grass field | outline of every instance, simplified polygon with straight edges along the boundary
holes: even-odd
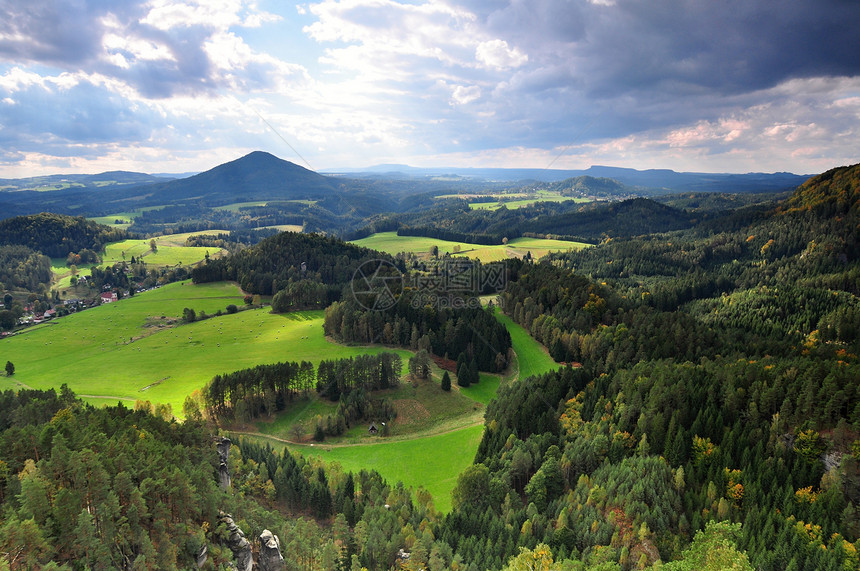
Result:
[[[412,382],[407,374],[408,357],[404,356],[404,370],[400,385],[396,388],[375,392],[373,396],[387,399],[394,405],[398,416],[390,422],[388,440],[413,439],[417,437],[474,425],[482,422],[485,406],[494,395],[499,385],[499,376],[486,375],[486,386],[482,392],[476,384],[474,392],[454,386],[450,392],[442,391],[439,384],[441,375],[437,374],[431,379]],[[260,433],[291,441],[295,440],[295,424],[301,428],[301,441],[310,442],[317,417],[325,417],[336,412],[337,403],[313,395],[294,403],[272,420],[264,419],[255,423],[254,429]],[[341,445],[364,444],[377,441],[380,437],[367,434],[368,423],[355,423],[343,436],[326,438],[327,443]]]
[[[517,357],[518,377],[521,379],[558,369],[561,365],[555,362],[550,356],[545,347],[530,336],[526,330],[496,308],[495,315],[498,320],[505,325],[511,336],[512,344]]]
[[[12,361],[17,369],[13,378],[0,377],[0,389],[28,387],[46,389],[66,383],[86,401],[95,405],[116,403],[119,399],[130,407],[136,399],[170,404],[179,417],[185,396],[204,385],[212,376],[263,363],[337,358],[393,350],[382,346],[352,347],[334,344],[322,336],[323,311],[274,315],[266,309],[244,311],[187,324],[175,325],[185,306],[210,315],[232,303],[241,304],[241,293],[235,284],[224,283],[195,285],[183,281],[38,326],[0,342],[0,358]],[[367,436],[365,425],[355,426],[344,438],[320,444],[289,445],[292,449],[340,464],[347,470],[376,469],[392,483],[400,481],[413,488],[424,487],[432,494],[438,510],[450,511],[450,495],[459,473],[472,462],[482,435],[484,410],[503,383],[558,368],[541,345],[497,309],[496,317],[509,329],[517,359],[505,376],[482,374],[480,383],[464,389],[454,385],[450,394],[439,389],[440,370],[434,366],[432,379],[414,385],[405,379],[400,388],[388,392],[399,413],[387,438]],[[331,413],[335,405],[314,397],[300,402],[273,421],[257,422],[258,438],[279,447],[286,445],[275,438],[289,438],[289,428],[296,421],[308,425],[317,417]],[[406,364],[411,353],[397,349]]]
[[[573,201],[579,203],[585,203],[590,202],[590,199],[579,197],[566,196],[558,193],[544,190],[539,190],[535,192],[503,193],[492,193],[476,195],[474,194],[457,194],[439,195],[437,199],[458,198],[469,200],[478,196],[484,197],[489,196],[497,200],[490,202],[469,202],[470,209],[495,210],[501,208],[502,205],[509,209],[516,209],[535,204],[538,202],[556,202]]]
[[[281,231],[286,231],[299,233],[303,231],[303,225],[293,225],[283,224],[285,225],[280,225],[262,226],[257,229],[275,229]]]
[[[14,362],[17,371],[12,378],[0,377],[0,389],[24,386],[45,389],[66,383],[79,395],[117,399],[145,400],[172,404],[174,414],[180,415],[185,396],[203,385],[215,375],[260,364],[289,360],[318,362],[324,358],[336,358],[383,351],[380,347],[348,347],[331,343],[322,334],[323,311],[274,315],[268,309],[250,310],[173,327],[167,326],[167,321],[178,319],[185,307],[212,314],[232,303],[242,305],[242,298],[237,286],[225,283],[196,285],[181,282],[65,317],[0,342],[0,358]]]
[[[154,206],[150,207],[143,207],[135,210],[122,212],[105,216],[89,218],[95,222],[116,228],[127,229],[131,224],[135,218],[144,212],[164,208],[164,206]],[[118,224],[115,222],[120,219],[122,222]]]
[[[480,209],[485,210],[496,210],[500,208],[504,205],[507,209],[516,209],[532,205],[538,202],[558,202],[573,201],[577,203],[586,203],[591,201],[584,198],[565,196],[552,193],[543,193],[539,192],[538,195],[525,198],[500,202],[479,202],[469,203],[470,208],[474,210]]]
[[[488,246],[423,237],[407,236],[399,236],[394,232],[382,232],[351,242],[357,245],[388,253],[393,255],[400,252],[411,252],[428,257],[431,246],[438,246],[440,256],[445,253],[472,258],[477,258],[484,262],[497,261],[514,257],[521,257],[530,251],[533,257],[538,258],[551,251],[563,251],[587,247],[588,244],[567,241],[535,238],[518,238],[510,240],[507,245],[494,245]],[[454,254],[455,246],[459,246],[459,252]]]
[[[480,382],[467,388],[456,387],[455,377],[451,393],[443,393],[437,386],[442,372],[434,367],[433,379],[415,388],[408,384],[397,391],[404,400],[411,391],[414,402],[420,403],[427,412],[438,411],[439,404],[452,404],[462,402],[452,398],[456,392],[483,406],[471,410],[449,411],[449,416],[440,418],[427,417],[401,433],[394,427],[391,437],[385,439],[356,434],[330,443],[314,444],[289,444],[290,449],[308,456],[317,456],[328,462],[338,462],[346,470],[375,469],[392,484],[399,481],[412,488],[424,487],[432,494],[437,509],[447,513],[451,508],[451,492],[456,484],[457,477],[473,460],[483,432],[483,409],[496,394],[501,384],[559,368],[545,349],[520,326],[496,309],[496,316],[510,332],[517,359],[504,377],[482,373]],[[312,419],[318,414],[328,414],[328,405],[315,398],[301,403],[272,423],[259,423],[260,432],[283,438],[290,424],[301,419]],[[242,436],[271,444],[280,450],[287,444],[262,436]],[[366,429],[363,425],[359,430],[364,433]]]
[[[431,493],[437,510],[448,513],[451,508],[451,493],[461,472],[472,463],[483,433],[483,425],[476,425],[444,433],[410,440],[394,441],[380,441],[379,443],[337,447],[323,445],[289,445],[290,449],[308,456],[317,456],[328,462],[337,462],[347,471],[357,472],[363,469],[376,469],[391,485],[399,481],[412,488],[422,487]],[[286,444],[271,440],[255,437],[241,436],[268,444],[281,451]]]
[[[131,258],[141,259],[148,265],[153,268],[173,266],[180,264],[187,266],[196,264],[204,260],[207,253],[213,258],[219,256],[222,252],[219,248],[199,247],[190,247],[184,245],[187,238],[192,235],[215,235],[228,232],[227,230],[209,230],[205,231],[160,236],[155,238],[157,251],[153,252],[150,247],[150,239],[143,240],[133,239],[116,242],[106,245],[100,266],[107,267],[124,261],[130,262]],[[53,288],[62,290],[71,287],[70,281],[72,276],[70,270],[66,265],[66,260],[61,258],[52,258],[52,271],[54,275],[54,281]],[[83,264],[78,267],[79,275],[89,275],[89,269],[93,264]]]

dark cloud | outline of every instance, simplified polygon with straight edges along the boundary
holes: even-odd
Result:
[[[510,0],[501,4],[495,1],[466,2],[492,31],[505,34],[534,61],[550,66],[561,74],[586,80],[591,93],[601,95],[626,90],[643,90],[673,87],[691,90],[703,88],[729,94],[770,87],[786,79],[824,75],[854,75],[860,72],[860,38],[854,26],[860,19],[860,3],[849,0],[805,0],[786,2],[763,0],[618,0],[612,4],[562,0]]]
[[[41,64],[67,71],[95,72],[125,80],[147,98],[165,98],[175,94],[199,93],[224,86],[224,81],[216,74],[204,45],[215,29],[204,21],[162,30],[142,22],[147,14],[145,2],[110,2],[102,0],[77,0],[66,2],[51,0],[35,0],[31,2],[4,3],[0,10],[0,19],[8,29],[0,33],[0,59],[13,64]],[[106,47],[104,40],[112,35],[159,47],[166,57],[160,58],[138,57],[130,50],[120,47]],[[124,59],[122,65],[113,59],[117,54]]]
[[[476,14],[481,25],[528,55],[529,65],[515,71],[495,90],[492,102],[484,102],[484,112],[492,112],[497,125],[487,121],[474,133],[476,147],[499,137],[516,144],[563,144],[587,128],[589,138],[614,138],[657,128],[668,128],[717,118],[763,102],[761,93],[792,79],[828,76],[856,76],[860,71],[860,40],[855,24],[860,18],[860,2],[837,0],[807,0],[784,2],[761,0],[626,0],[591,2],[584,0],[465,0],[465,6]]]

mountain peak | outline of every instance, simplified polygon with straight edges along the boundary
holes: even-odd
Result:
[[[169,195],[171,199],[204,197],[207,203],[217,203],[242,202],[252,200],[278,200],[319,199],[335,194],[335,186],[328,178],[308,169],[277,157],[265,151],[254,151],[244,156],[188,178],[176,180],[158,185],[157,194]]]

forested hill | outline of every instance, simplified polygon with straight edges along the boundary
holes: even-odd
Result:
[[[860,207],[860,163],[852,166],[835,168],[814,177],[802,184],[784,204],[784,210],[788,211],[805,210],[824,210],[835,215],[844,214],[850,211],[857,213]]]
[[[225,259],[210,260],[204,265],[196,267],[191,274],[195,283],[229,280],[238,281],[243,290],[256,294],[271,295],[286,287],[289,282],[301,282],[318,284],[333,297],[328,302],[339,299],[340,290],[350,281],[358,268],[365,261],[383,258],[394,261],[385,254],[349,244],[338,239],[315,234],[283,232]]]
[[[624,237],[673,231],[692,227],[703,214],[694,214],[644,198],[634,198],[620,202],[579,204],[572,201],[560,202],[539,202],[529,206],[515,209],[499,208],[494,210],[472,209],[463,201],[451,202],[442,208],[398,215],[376,223],[375,229],[400,226],[402,235],[452,236],[444,239],[468,240],[479,243],[501,243],[504,236],[510,239],[526,235],[566,236],[583,241],[597,242],[606,237]]]
[[[71,252],[78,252],[85,249],[100,252],[107,243],[126,239],[129,235],[123,230],[116,229],[87,220],[83,218],[50,213],[43,213],[34,215],[16,217],[0,221],[0,246],[13,245],[22,245],[51,257],[65,257]]]
[[[148,204],[170,204],[179,199],[203,199],[206,204],[212,205],[259,200],[294,200],[321,199],[336,193],[336,186],[331,179],[262,151],[255,151],[243,157],[218,166],[194,176],[153,185],[146,188]]]
[[[694,220],[692,216],[681,210],[644,198],[634,198],[623,202],[608,204],[591,204],[580,207],[577,211],[533,220],[522,225],[523,232],[579,236],[594,238],[605,236],[617,237],[622,236],[633,236],[679,230],[691,227]]]
[[[615,198],[629,196],[636,194],[636,189],[632,188],[613,179],[603,177],[599,178],[591,176],[585,175],[566,179],[561,181],[549,183],[547,186],[547,190],[558,192],[564,195],[569,195],[579,192],[586,195],[611,198]]]
[[[501,304],[505,312],[543,343],[557,361],[577,361],[583,365],[503,387],[486,412],[487,426],[470,479],[461,478],[462,501],[439,535],[469,562],[487,561],[503,550],[497,569],[520,548],[548,544],[555,558],[582,560],[582,568],[629,569],[678,558],[681,547],[711,520],[742,523],[738,543],[750,562],[735,558],[719,568],[781,570],[860,569],[860,385],[860,245],[856,198],[860,180],[851,169],[837,169],[810,181],[789,201],[804,207],[759,212],[747,222],[607,242],[595,247],[551,256],[550,263],[531,264],[509,260],[510,280]],[[492,490],[508,482],[522,504]]]

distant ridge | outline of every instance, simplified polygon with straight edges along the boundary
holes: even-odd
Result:
[[[97,174],[70,174],[48,175],[15,179],[0,179],[0,192],[47,191],[73,188],[95,190],[102,190],[110,188],[124,188],[149,184],[159,182],[164,182],[165,178],[143,173],[124,171],[111,171]]]
[[[596,165],[582,170],[480,168],[424,168],[395,164],[385,164],[362,169],[325,170],[324,173],[335,173],[353,176],[400,176],[423,177],[456,176],[494,181],[525,181],[556,182],[582,176],[590,176],[596,178],[609,178],[650,194],[664,194],[668,192],[713,192],[746,193],[777,192],[793,189],[811,176],[789,173],[747,173],[741,174],[719,173],[679,172],[667,169],[638,170],[629,168]]]

